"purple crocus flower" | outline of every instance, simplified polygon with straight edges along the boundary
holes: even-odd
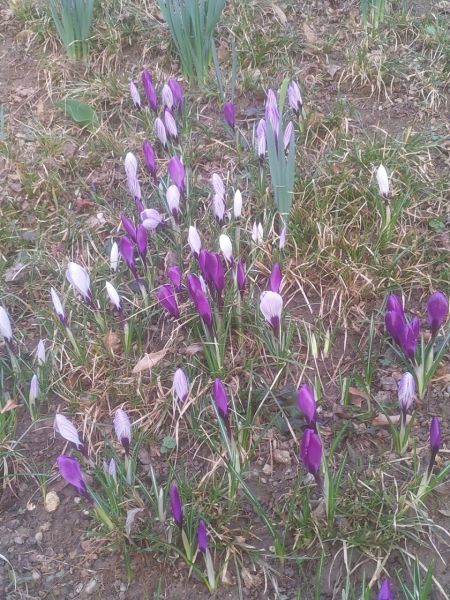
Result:
[[[212,311],[207,297],[205,293],[201,289],[197,289],[194,293],[194,297],[193,300],[196,307],[198,313],[200,317],[210,331],[212,327]]]
[[[283,300],[279,293],[271,291],[266,291],[261,294],[260,309],[267,323],[277,332],[280,323],[283,304]]]
[[[170,487],[169,494],[172,514],[176,524],[181,530],[183,522],[183,513],[181,501],[178,489],[176,483],[172,483]]]
[[[129,449],[131,441],[131,424],[128,415],[123,409],[119,408],[115,412],[114,418],[113,422],[114,428],[117,438],[124,448],[127,455],[129,454]]]
[[[81,470],[80,464],[76,458],[63,455],[57,456],[57,465],[61,476],[64,480],[75,488],[80,495],[82,495],[86,498],[90,498]]]
[[[215,402],[217,408],[220,415],[224,420],[228,418],[229,404],[228,397],[222,382],[219,378],[216,378],[213,383],[212,392],[213,398]]]
[[[155,88],[153,84],[153,80],[151,75],[147,69],[144,69],[142,73],[142,82],[145,94],[149,105],[151,109],[155,112],[157,111],[157,94]]]
[[[235,105],[231,102],[226,102],[223,107],[223,111],[224,119],[227,124],[230,128],[234,130],[235,126]]]
[[[169,175],[173,182],[179,189],[182,194],[185,192],[186,186],[185,180],[186,172],[184,165],[181,161],[177,156],[173,156],[168,163],[168,169]]]
[[[404,312],[402,303],[400,298],[394,293],[390,293],[388,296],[386,305],[387,311],[394,311],[398,312],[402,315],[404,315]]]
[[[302,109],[303,103],[301,94],[300,89],[298,85],[295,81],[291,81],[288,87],[288,98],[289,104],[291,108],[298,117]]]
[[[206,252],[205,271],[205,278],[208,283],[215,289],[219,297],[220,297],[225,286],[225,278],[224,269],[221,257],[218,253],[210,252]]]
[[[182,105],[184,96],[182,86],[177,80],[173,79],[168,79],[168,85],[172,93],[173,101],[173,106],[176,108],[180,108]]]
[[[431,421],[430,430],[430,446],[432,453],[437,454],[440,448],[441,444],[441,436],[440,421],[438,417],[434,416]]]
[[[124,215],[121,215],[121,221],[124,228],[130,238],[135,242],[136,242],[136,229],[134,225],[129,218]]]
[[[321,441],[319,435],[308,427],[304,432],[303,435],[300,448],[300,456],[308,472],[314,475],[317,481],[323,452]]]
[[[180,268],[177,264],[167,269],[167,275],[172,284],[173,288],[178,294],[182,289],[182,273]]]
[[[389,579],[385,579],[382,583],[379,592],[378,596],[378,600],[393,600],[393,595],[390,582]]]
[[[440,328],[445,322],[448,316],[449,308],[449,304],[448,297],[441,291],[436,291],[429,299],[427,305],[427,309],[429,325],[433,335],[436,335]]]
[[[148,246],[148,236],[147,229],[141,224],[139,224],[136,229],[136,243],[139,254],[144,262],[145,266],[145,259],[147,254]]]
[[[134,246],[132,241],[126,236],[121,236],[119,243],[119,250],[122,257],[135,278],[138,279],[138,274],[136,268],[135,261]]]
[[[180,314],[176,298],[174,294],[174,291],[171,285],[166,284],[162,286],[158,289],[157,296],[159,302],[166,310],[171,316],[175,318],[179,318]]]
[[[398,345],[401,345],[401,341],[403,337],[403,333],[405,322],[403,315],[398,311],[394,310],[386,311],[385,318],[385,323],[386,329],[388,333]]]
[[[316,430],[317,411],[316,402],[315,391],[311,386],[307,384],[303,384],[300,388],[297,394],[297,406],[300,411],[303,415],[306,421],[308,426]]]
[[[197,291],[204,293],[201,282],[198,276],[194,274],[189,273],[186,278],[186,287],[188,291],[189,296],[194,303],[196,302],[196,295]]]
[[[198,524],[197,532],[198,548],[200,552],[205,553],[208,548],[208,537],[206,525],[204,521],[200,520]]]
[[[281,269],[279,263],[275,263],[272,268],[271,273],[269,279],[269,289],[273,292],[279,293],[281,285],[282,277]]]
[[[240,259],[239,259],[236,266],[236,280],[239,291],[242,293],[244,292],[246,284],[246,275],[244,262]]]
[[[271,126],[276,139],[278,134],[279,129],[280,119],[280,113],[279,113],[277,100],[275,92],[270,88],[267,93],[267,97],[265,107],[265,119]]]
[[[136,108],[141,108],[141,101],[139,92],[134,82],[132,80],[130,83],[130,93],[133,103]]]
[[[157,183],[157,172],[156,155],[153,147],[151,143],[146,139],[143,143],[143,152],[147,168],[156,183]]]
[[[420,323],[419,319],[416,317],[410,322],[404,324],[403,329],[402,336],[400,342],[401,347],[406,357],[413,359],[415,355],[418,338],[419,337]]]

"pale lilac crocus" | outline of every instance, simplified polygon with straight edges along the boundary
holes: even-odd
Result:
[[[171,111],[166,107],[163,114],[163,120],[168,136],[173,139],[176,140],[178,136],[178,131],[176,122],[174,117]]]
[[[116,484],[117,482],[117,467],[114,458],[111,458],[108,464],[105,460],[103,466],[103,467],[105,474],[111,477]]]
[[[284,249],[284,248],[286,244],[287,231],[287,227],[288,226],[284,225],[280,233],[279,240],[279,248],[280,250]]]
[[[139,181],[136,175],[131,175],[127,177],[127,183],[130,194],[133,198],[135,200],[136,206],[138,210],[142,210],[142,195]]]
[[[183,523],[183,514],[182,505],[178,489],[176,483],[172,483],[169,490],[169,495],[171,507],[172,515],[176,524],[181,530]]]
[[[278,134],[280,121],[280,115],[278,107],[277,100],[275,92],[270,88],[267,93],[267,97],[265,107],[265,119],[270,125],[276,138]]]
[[[189,392],[189,382],[187,376],[181,368],[179,368],[174,372],[173,383],[173,394],[176,399],[180,404],[184,404],[188,398]]]
[[[186,182],[185,180],[186,176],[186,172],[185,167],[182,161],[177,156],[173,156],[168,163],[168,169],[169,175],[174,184],[177,186],[182,194],[186,191]]]
[[[61,301],[55,289],[51,287],[50,293],[55,312],[60,320],[64,327],[68,326],[67,318],[66,318],[63,306]],[[0,309],[1,311],[1,306]]]
[[[113,242],[111,246],[110,257],[110,269],[114,272],[116,272],[118,267],[119,259],[119,248],[117,242]]]
[[[262,243],[263,239],[263,228],[261,223],[254,222],[252,228],[252,240],[256,243],[258,244]]]
[[[281,287],[282,277],[281,266],[276,262],[272,267],[269,279],[268,286],[271,291],[279,293]]]
[[[154,132],[156,136],[164,148],[167,146],[167,134],[166,129],[164,123],[161,118],[157,117],[155,120],[154,125]]]
[[[228,264],[233,265],[233,249],[231,240],[229,236],[225,234],[221,234],[219,237],[219,245],[224,258]]]
[[[188,233],[188,242],[192,252],[197,259],[198,257],[202,246],[200,236],[196,227],[190,225]]]
[[[35,403],[39,396],[40,392],[39,380],[36,374],[33,374],[33,375],[31,379],[28,398],[30,407],[34,407]]]
[[[144,90],[150,109],[156,112],[157,108],[157,95],[156,90],[154,86],[152,77],[150,73],[147,69],[144,69],[142,73],[142,82]]]
[[[133,103],[136,108],[141,108],[141,100],[139,92],[134,82],[132,80],[130,83],[130,93]]]
[[[264,119],[261,119],[258,124],[256,131],[256,148],[258,156],[261,162],[264,158],[266,153],[267,138],[266,131],[266,124]]]
[[[80,265],[74,262],[69,262],[66,271],[66,278],[74,290],[76,290],[87,304],[92,305],[92,294],[90,288],[90,280],[89,275],[85,269]]]
[[[266,291],[261,294],[260,305],[260,310],[268,324],[272,327],[276,332],[280,324],[283,305],[283,299],[280,294],[272,291]]]
[[[148,231],[152,231],[156,229],[160,225],[163,223],[164,219],[163,215],[162,215],[155,209],[146,209],[141,212],[140,215],[143,227]]]
[[[7,312],[4,307],[0,306],[0,333],[5,340],[7,344],[11,344],[13,335],[12,334],[12,329],[10,320]]]
[[[169,79],[168,82],[169,87],[172,92],[173,102],[173,106],[176,108],[180,108],[182,105],[184,96],[182,87],[180,83],[175,79]]]
[[[292,138],[294,129],[293,124],[290,120],[286,126],[284,130],[283,137],[283,142],[285,153],[288,149]]]
[[[180,268],[177,264],[167,269],[167,275],[174,289],[177,293],[181,292],[182,288],[182,273]]]
[[[131,441],[131,423],[129,418],[126,412],[122,408],[118,408],[115,412],[113,422],[115,433],[118,440],[122,445],[127,455],[129,454],[129,450]]]
[[[377,169],[376,174],[376,178],[380,194],[382,196],[387,199],[390,195],[390,191],[389,178],[386,169],[381,163]]]
[[[37,364],[37,365],[41,367],[45,365],[46,361],[46,353],[44,341],[40,339],[35,350],[35,356]]]
[[[223,107],[223,111],[224,119],[228,126],[233,130],[234,130],[235,126],[235,105],[231,102],[225,102]]]
[[[317,412],[315,390],[308,384],[303,384],[298,391],[296,403],[299,410],[303,415],[308,426],[316,430]]]
[[[175,318],[179,318],[180,314],[177,302],[172,286],[166,284],[160,287],[157,292],[157,297],[159,302],[163,307],[171,316]]]
[[[78,460],[72,457],[62,455],[57,458],[57,465],[62,478],[76,489],[78,493],[86,498],[91,500],[84,479]]]
[[[83,447],[83,443],[79,435],[77,430],[73,424],[68,418],[61,414],[57,413],[54,419],[54,430],[66,440],[74,444],[77,449],[81,449]]]
[[[171,87],[167,84],[164,84],[163,89],[162,87],[161,95],[162,101],[165,107],[166,107],[170,110],[173,106],[174,104],[174,100],[172,91]]]
[[[172,215],[177,222],[178,220],[180,209],[180,193],[179,189],[176,185],[172,184],[167,188],[166,195],[166,199],[168,207]]]
[[[399,383],[398,390],[398,400],[400,408],[402,412],[403,420],[406,424],[406,414],[409,409],[412,406],[415,394],[415,382],[414,378],[412,374],[406,371],[403,375]]]
[[[295,113],[298,117],[302,109],[303,104],[302,97],[300,89],[298,85],[295,81],[291,81],[288,87],[288,98],[289,104],[294,113]]]
[[[143,143],[143,152],[147,168],[156,183],[157,181],[157,172],[156,155],[153,147],[151,143],[146,139]]]

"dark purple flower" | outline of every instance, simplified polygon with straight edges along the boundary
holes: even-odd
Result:
[[[402,336],[400,342],[401,347],[404,353],[408,358],[413,359],[415,355],[418,338],[419,337],[420,323],[419,319],[416,317],[410,322],[404,324],[403,329]]]
[[[77,459],[63,455],[62,455],[57,458],[57,463],[60,474],[62,478],[76,489],[78,493],[88,498],[89,496],[85,482],[82,474],[80,465]]]
[[[301,443],[300,450],[300,455],[307,471],[315,476],[318,475],[322,457],[322,453],[323,453],[321,441],[319,435],[309,428],[306,428],[304,432]]]
[[[148,246],[148,234],[146,228],[141,224],[139,224],[136,229],[136,243],[139,254],[144,262],[145,265],[145,259],[147,254]]]
[[[143,151],[146,164],[148,170],[152,176],[155,181],[157,181],[157,173],[156,156],[152,144],[146,139],[143,144]]]
[[[197,534],[198,544],[198,548],[200,552],[204,553],[207,551],[208,547],[208,536],[205,522],[201,519],[198,524]]]
[[[121,221],[124,228],[128,234],[131,239],[135,242],[136,242],[136,229],[130,219],[124,215],[121,215]]]
[[[132,241],[126,236],[121,236],[119,243],[119,250],[122,257],[126,263],[135,278],[138,279],[138,276],[135,264],[134,246]]]
[[[162,286],[158,289],[157,296],[159,302],[166,310],[169,314],[175,318],[179,318],[180,315],[179,310],[172,286],[166,284]]]
[[[195,303],[196,299],[196,295],[197,291],[201,291],[203,293],[202,285],[198,276],[194,274],[189,273],[186,278],[186,286],[191,300]]]
[[[216,378],[214,381],[212,389],[212,394],[218,411],[221,417],[226,420],[228,416],[229,404],[228,397],[223,384],[220,379]]]
[[[400,299],[395,293],[390,293],[387,299],[387,303],[386,305],[387,311],[395,311],[399,312],[403,317],[404,313],[404,312],[402,303]]]
[[[182,87],[178,81],[174,79],[168,79],[168,85],[172,92],[173,100],[173,104],[176,109],[182,106],[184,96]]]
[[[172,483],[170,487],[169,493],[170,499],[171,509],[173,517],[177,525],[181,528],[183,523],[183,513],[181,501],[178,489],[176,483]]]
[[[269,289],[274,292],[279,293],[281,285],[282,277],[281,269],[279,264],[275,263],[272,268],[272,270],[269,279]]]
[[[207,298],[205,294],[201,288],[195,291],[193,300],[197,311],[200,317],[207,327],[210,329],[212,328],[212,312],[211,307]]]
[[[238,288],[241,293],[245,290],[246,281],[246,277],[245,266],[242,260],[241,259],[237,262],[236,271],[236,279]]]
[[[230,128],[234,130],[235,126],[235,107],[233,103],[231,102],[226,102],[223,107],[223,111],[224,119],[227,124]]]
[[[388,310],[385,315],[385,323],[386,329],[388,333],[398,345],[401,345],[401,341],[403,337],[403,332],[405,325],[405,320],[403,314],[396,310]]]
[[[428,299],[427,308],[429,325],[433,334],[435,335],[443,324],[444,324],[448,316],[449,308],[449,302],[447,296],[441,291],[437,291]]]
[[[393,600],[393,595],[389,579],[385,579],[381,585],[378,596],[378,600]]]
[[[177,186],[181,193],[184,193],[186,188],[185,177],[185,168],[183,164],[180,159],[176,155],[169,160],[168,165],[168,171],[173,183]]]
[[[157,94],[153,84],[152,76],[147,69],[144,69],[142,73],[142,82],[145,94],[147,98],[148,103],[151,109],[155,112],[157,111]]]
[[[438,454],[441,444],[441,436],[440,421],[438,417],[434,416],[431,421],[430,430],[430,446],[432,453]]]
[[[167,275],[171,282],[175,291],[180,292],[182,288],[182,273],[180,267],[177,265],[167,268]]]
[[[206,255],[204,267],[204,276],[209,285],[214,288],[220,297],[225,285],[225,276],[224,269],[221,257],[218,253],[210,252],[206,252]]]
[[[315,426],[317,417],[317,411],[315,393],[313,388],[307,384],[303,384],[300,388],[297,394],[297,406],[300,411],[304,416],[308,426],[312,426],[315,430]]]

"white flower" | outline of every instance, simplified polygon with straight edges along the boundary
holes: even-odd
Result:
[[[212,184],[215,194],[221,198],[223,200],[225,196],[225,187],[222,179],[218,174],[214,173],[212,176]]]
[[[287,151],[289,147],[291,139],[293,132],[293,124],[290,120],[285,128],[283,135],[283,142],[285,151]]]
[[[195,226],[191,226],[189,227],[188,238],[188,242],[192,252],[194,255],[198,255],[200,252],[202,246],[200,237],[196,227]]]
[[[57,413],[54,420],[54,427],[55,431],[59,433],[62,437],[68,441],[72,442],[77,448],[83,446],[83,444],[76,429],[72,423],[68,418],[61,414]]]
[[[118,439],[125,449],[127,453],[128,451],[131,440],[131,424],[128,416],[126,412],[122,409],[118,408],[115,413],[114,420],[113,422],[116,435]]]
[[[189,382],[187,377],[182,369],[178,368],[174,373],[173,382],[173,393],[175,398],[181,403],[183,403],[187,400],[189,392]]]
[[[180,192],[177,186],[173,184],[173,185],[169,186],[166,192],[166,199],[169,209],[173,216],[177,216],[179,211],[180,201]]]
[[[272,291],[266,291],[261,294],[260,309],[267,323],[275,329],[277,328],[280,322],[283,305],[283,300],[280,294]]]
[[[29,397],[29,401],[30,405],[34,405],[39,395],[39,383],[38,378],[36,374],[35,373],[32,377],[30,384]]]
[[[130,83],[130,92],[132,100],[135,106],[140,108],[141,106],[141,101],[139,92],[134,82],[132,80]]]
[[[388,198],[390,194],[389,178],[385,167],[381,164],[378,168],[376,172],[376,177],[380,193],[384,198]]]
[[[229,236],[225,234],[221,234],[219,238],[219,245],[223,255],[227,263],[231,263],[233,258],[233,251],[232,244],[231,240]]]
[[[235,192],[233,204],[233,213],[235,218],[237,219],[241,217],[242,211],[242,195],[239,189]]]
[[[12,330],[11,325],[8,314],[4,308],[0,305],[0,333],[8,343],[12,343]]]
[[[133,153],[129,152],[128,152],[124,160],[124,165],[127,177],[134,176],[136,176],[137,172],[137,161],[136,157]]]
[[[164,85],[161,92],[161,96],[163,104],[169,109],[172,109],[174,103],[173,94],[171,89],[168,84],[164,84]]]
[[[156,135],[161,143],[164,147],[167,145],[167,134],[165,126],[162,120],[159,117],[155,119],[154,126],[155,135]]]
[[[170,110],[166,109],[164,112],[164,124],[168,135],[175,139],[176,139],[178,135],[178,131],[175,119]]]
[[[263,242],[263,228],[261,223],[258,223],[254,222],[252,229],[252,238],[254,242],[258,244]]]
[[[280,250],[284,248],[286,243],[287,230],[287,226],[285,225],[284,225],[281,231],[279,238],[279,248]]]
[[[90,302],[92,299],[90,288],[90,280],[89,275],[85,269],[78,264],[71,261],[68,265],[66,272],[66,277],[70,284],[74,289],[80,293],[84,300]]]
[[[134,174],[130,174],[127,178],[127,182],[130,193],[133,198],[136,198],[141,199],[142,195],[139,181],[136,175]]]
[[[42,366],[45,364],[46,360],[46,355],[45,346],[43,340],[39,340],[39,341],[35,351],[35,355],[38,366]]]
[[[116,272],[118,267],[119,259],[119,248],[117,242],[114,242],[111,247],[110,256],[110,267],[113,272]]]
[[[155,209],[146,209],[140,213],[140,216],[142,221],[142,225],[149,231],[155,230],[158,226],[162,223],[163,219],[162,215]]]
[[[121,301],[118,293],[114,286],[109,282],[106,282],[105,286],[106,288],[107,294],[111,303],[115,305],[116,308],[119,312],[121,309]]]
[[[219,222],[220,223],[222,223],[224,219],[225,213],[225,205],[223,199],[224,198],[217,194],[215,194],[213,200],[213,211],[214,215]]]

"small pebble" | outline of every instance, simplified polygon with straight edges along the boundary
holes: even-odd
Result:
[[[96,589],[97,587],[97,583],[96,579],[91,579],[86,585],[84,589],[84,592],[88,595],[92,595]]]

